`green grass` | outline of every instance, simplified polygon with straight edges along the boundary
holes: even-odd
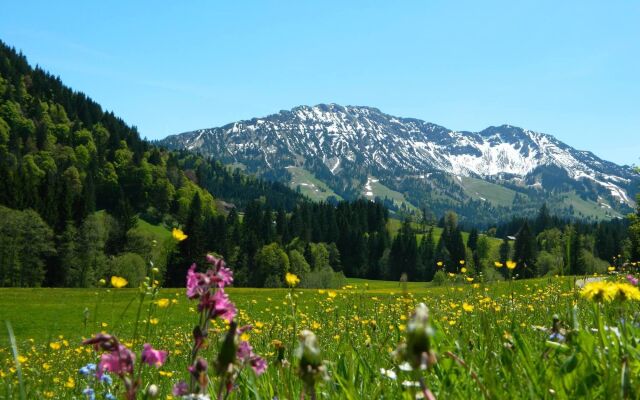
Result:
[[[564,194],[562,200],[552,202],[550,206],[552,208],[561,208],[573,206],[576,217],[586,218],[590,217],[599,220],[607,220],[613,217],[622,217],[621,214],[614,210],[600,207],[599,205],[591,201],[582,200],[575,192]]]
[[[477,200],[483,199],[496,205],[508,207],[512,205],[516,192],[512,190],[496,184],[478,179],[469,177],[461,177],[462,180],[461,185],[467,194],[471,197]]]
[[[328,197],[333,196],[340,201],[343,198],[338,195],[323,182],[319,180],[310,172],[303,168],[297,167],[291,167],[286,170],[292,175],[292,179],[289,184],[291,188],[296,189],[300,186],[300,192],[314,201],[322,201],[327,199]]]
[[[415,381],[421,375],[438,399],[577,398],[637,398],[633,391],[640,383],[636,372],[640,366],[635,339],[640,336],[640,329],[631,323],[621,324],[620,317],[630,318],[640,310],[637,302],[611,303],[599,308],[580,297],[573,287],[573,278],[548,278],[491,284],[431,286],[425,283],[408,283],[404,288],[396,282],[349,279],[346,288],[339,290],[294,290],[290,300],[290,290],[230,288],[227,293],[241,311],[237,318],[240,325],[251,323],[255,328],[247,334],[256,352],[266,357],[270,365],[264,375],[256,377],[247,369],[240,373],[232,399],[299,398],[302,387],[296,371],[297,360],[293,355],[297,331],[311,328],[316,334],[330,379],[317,387],[318,399],[367,398],[404,399],[416,398],[414,389],[403,387],[402,381]],[[0,320],[10,320],[16,333],[27,398],[81,399],[87,380],[77,373],[80,367],[99,358],[99,354],[79,345],[81,339],[99,331],[117,334],[125,344],[138,350],[145,341],[170,352],[168,362],[159,370],[149,367],[140,368],[142,384],[154,383],[160,387],[160,398],[166,398],[175,382],[186,378],[192,327],[197,321],[196,302],[187,300],[183,289],[162,289],[158,297],[178,301],[166,309],[153,308],[147,315],[148,299],[143,303],[137,344],[132,343],[140,291],[132,289],[0,289]],[[418,302],[425,302],[430,310],[429,320],[435,332],[429,344],[439,360],[430,370],[417,373],[403,372],[391,351],[406,338],[412,311]],[[0,399],[18,398],[18,381],[5,332],[0,337]],[[215,321],[201,355],[209,361],[214,397],[218,382],[213,368],[226,325]],[[553,314],[558,314],[564,329],[576,328],[567,344],[549,343],[544,329],[550,327]],[[284,342],[287,365],[277,367],[272,343],[274,339]],[[399,379],[394,380],[382,375],[380,368],[393,370]],[[620,338],[606,330],[602,326],[614,326],[621,331]],[[148,315],[159,320],[156,325],[147,325]],[[85,308],[90,313],[85,326]]]
[[[374,196],[365,196],[371,199],[378,197],[382,199],[387,198],[391,199],[397,206],[401,206],[403,204],[411,211],[415,212],[419,212],[419,209],[413,205],[413,204],[406,200],[405,196],[401,193],[393,190],[381,183],[376,177],[370,176],[369,181],[373,195]],[[366,189],[367,188],[363,187],[363,195],[366,195]]]

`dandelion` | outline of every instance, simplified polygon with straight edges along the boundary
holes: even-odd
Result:
[[[617,300],[624,301],[628,300],[635,301],[640,301],[640,289],[637,287],[632,285],[628,283],[617,283],[613,285],[613,289],[611,289],[615,291],[615,299]]]
[[[443,266],[443,262],[441,261],[439,261],[435,264],[439,267],[442,267]]]
[[[467,312],[472,312],[474,310],[474,306],[465,302],[464,302],[462,306],[463,309]]]
[[[462,272],[463,274],[467,272],[467,268],[463,267],[460,269],[461,274]]]
[[[290,273],[287,272],[285,276],[285,280],[288,286],[290,287],[294,287],[298,285],[300,281],[300,280],[297,275]]]
[[[187,236],[181,229],[177,228],[173,228],[172,233],[173,238],[179,242],[180,242],[188,238],[188,234]]]
[[[517,264],[516,262],[512,261],[507,261],[506,263],[506,267],[510,270],[512,270],[516,268]]]
[[[611,291],[611,286],[607,282],[600,281],[596,282],[591,282],[585,285],[580,294],[585,298],[591,301],[602,302],[607,302],[612,301],[615,296],[615,291]]]
[[[462,265],[466,264],[465,263],[465,260],[459,260],[459,264]]]
[[[124,278],[117,276],[112,276],[110,281],[111,285],[115,288],[121,288],[125,287],[128,283],[128,281]]]
[[[610,266],[607,268],[608,272],[614,272],[616,268],[614,267],[616,266]]]
[[[495,260],[494,265],[497,268],[502,268],[504,266],[503,263],[496,261]]]

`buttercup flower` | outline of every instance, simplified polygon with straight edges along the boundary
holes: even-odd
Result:
[[[187,236],[182,230],[177,228],[173,228],[172,233],[173,238],[179,242],[184,240],[188,238],[188,234]]]
[[[110,281],[112,286],[116,288],[120,288],[125,287],[128,283],[128,281],[124,278],[116,276],[112,276]]]

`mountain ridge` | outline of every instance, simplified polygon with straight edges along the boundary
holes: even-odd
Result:
[[[372,176],[382,179],[386,185],[411,197],[417,192],[405,181],[430,174],[444,174],[449,180],[478,179],[509,188],[526,195],[531,189],[555,193],[575,191],[577,195],[620,216],[636,205],[633,199],[640,177],[630,166],[623,166],[601,159],[589,151],[576,149],[550,135],[506,124],[488,127],[479,132],[457,131],[420,119],[394,116],[368,106],[345,106],[332,103],[313,106],[299,106],[263,117],[234,122],[215,128],[201,129],[170,136],[159,142],[171,148],[181,148],[199,152],[242,166],[252,172],[269,175],[288,183],[287,167],[303,167],[344,197],[357,197],[363,191],[359,189]],[[432,189],[439,187],[441,193],[448,184],[434,182]],[[536,203],[544,202],[546,195],[533,195]],[[454,202],[468,202],[470,196],[459,196]],[[422,207],[423,200],[414,198],[410,203]]]

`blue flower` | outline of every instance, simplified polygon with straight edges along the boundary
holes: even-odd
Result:
[[[102,382],[108,386],[109,386],[112,384],[112,380],[111,376],[105,373],[105,375],[104,373],[100,379],[101,381]]]
[[[105,393],[104,396],[105,400],[116,400],[116,398],[113,394],[109,393]]]
[[[95,393],[93,389],[91,388],[85,388],[82,393],[85,395],[88,400],[95,400]]]
[[[95,372],[97,367],[95,363],[88,363],[88,364],[84,366],[79,369],[79,373],[85,376],[88,376],[91,372]]]
[[[565,341],[565,336],[558,332],[554,332],[549,336],[549,340],[561,343]]]

